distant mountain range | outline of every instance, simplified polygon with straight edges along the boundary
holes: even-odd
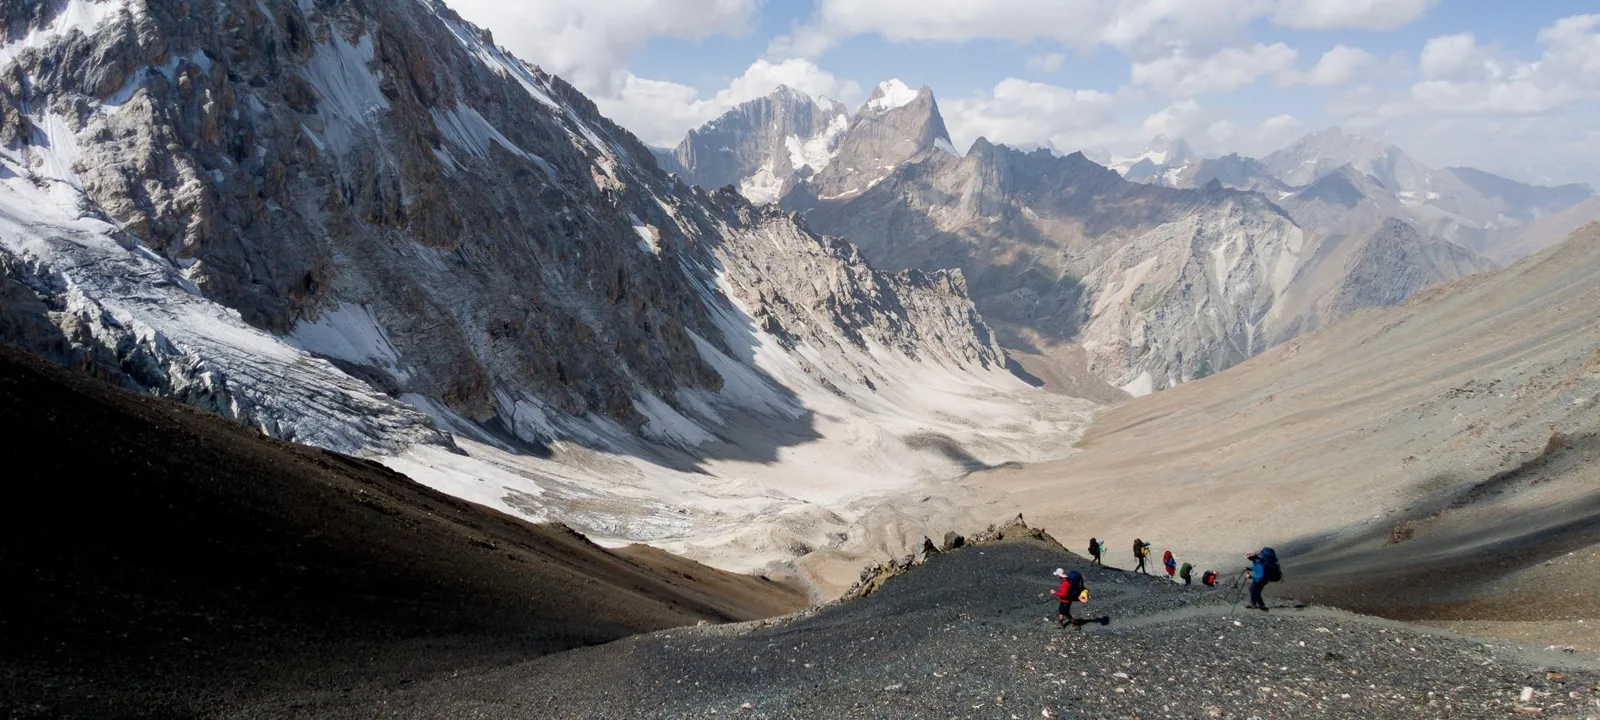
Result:
[[[688,135],[667,161],[684,177],[736,185],[750,198],[799,212],[811,229],[849,239],[879,268],[962,269],[974,301],[1014,361],[1039,377],[1063,378],[1080,393],[1100,382],[1140,395],[1218,371],[1363,307],[1394,304],[1431,285],[1495,268],[1483,253],[1509,228],[1586,198],[1586,187],[1538,188],[1477,171],[1425,169],[1392,146],[1327,130],[1261,160],[1243,157],[1201,158],[1180,138],[1157,137],[1134,157],[1027,152],[978,139],[964,155],[953,148],[932,92],[889,80],[848,120],[838,114],[837,102],[813,100],[787,88],[741,106]],[[772,122],[774,107],[790,107],[782,117],[831,115],[828,125]],[[790,147],[836,148],[805,163]],[[716,164],[695,165],[715,147],[760,149],[719,153]],[[778,193],[768,178],[782,176]]]
[[[1163,151],[1187,145],[1158,136],[1134,162],[1115,157],[1105,163],[1129,180],[1178,187],[1198,187],[1216,178],[1227,187],[1260,191],[1276,201],[1347,168],[1373,180],[1360,192],[1385,208],[1384,213],[1415,223],[1425,234],[1450,241],[1504,263],[1537,252],[1560,238],[1551,238],[1541,244],[1536,237],[1522,238],[1523,229],[1543,218],[1561,214],[1593,197],[1593,190],[1580,184],[1549,187],[1526,184],[1470,167],[1429,168],[1392,144],[1352,135],[1335,127],[1308,134],[1289,146],[1258,160],[1231,154],[1220,158],[1200,158],[1188,153]],[[1327,229],[1314,222],[1301,222],[1309,229]]]

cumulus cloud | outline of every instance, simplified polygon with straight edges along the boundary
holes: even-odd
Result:
[[[1452,77],[1466,70],[1479,54],[1474,36],[1470,33],[1434,37],[1426,43],[1420,56],[1419,69],[1424,79],[1439,79]]]
[[[1305,123],[1291,115],[1283,114],[1268,118],[1253,127],[1241,127],[1237,122],[1225,118],[1212,122],[1206,129],[1205,136],[1211,146],[1221,148],[1248,156],[1262,156],[1290,144],[1305,132]]]
[[[894,41],[961,41],[977,39],[996,39],[1022,43],[1044,40],[1065,43],[1085,53],[1103,44],[1141,57],[1147,48],[1159,48],[1175,43],[1207,49],[1238,41],[1251,23],[1261,19],[1280,26],[1305,29],[1393,29],[1417,19],[1438,0],[1064,0],[1054,2],[1024,0],[819,0],[815,15],[790,35],[775,40],[770,51],[780,56],[816,56],[849,36],[873,34]]]
[[[1317,86],[1336,86],[1350,83],[1377,63],[1376,58],[1362,49],[1339,45],[1326,52],[1308,72],[1300,73],[1288,73],[1281,80],[1286,84],[1299,84]]]
[[[1112,94],[1096,90],[1075,90],[1053,85],[1009,77],[999,82],[990,93],[940,103],[953,140],[963,147],[982,136],[994,142],[1020,146],[1031,146],[1045,143],[1064,148],[1081,147],[1083,139],[1096,136],[1114,124],[1118,99]]]
[[[1419,67],[1424,79],[1410,87],[1411,110],[1445,114],[1532,115],[1547,113],[1579,102],[1600,98],[1600,14],[1567,17],[1538,32],[1541,55],[1533,61],[1508,58],[1496,48],[1480,46],[1471,35],[1442,36],[1429,41],[1423,50]]]
[[[1064,53],[1047,53],[1030,56],[1026,61],[1025,65],[1028,70],[1036,72],[1052,73],[1060,71],[1064,65],[1066,57]]]
[[[1270,45],[1257,44],[1252,47],[1222,49],[1209,55],[1196,57],[1183,46],[1174,47],[1168,55],[1146,62],[1134,62],[1131,67],[1131,81],[1180,98],[1188,98],[1207,93],[1233,91],[1252,84],[1262,77],[1286,74],[1293,71],[1298,52],[1281,42]]]
[[[807,60],[794,58],[778,62],[759,59],[721,90],[709,97],[702,97],[694,87],[666,81],[643,78],[631,73],[624,73],[615,92],[593,97],[602,112],[627,128],[647,143],[660,146],[675,146],[687,131],[712,119],[741,103],[770,94],[778,85],[787,85],[812,96],[829,96],[850,106],[863,100],[862,88],[855,81],[839,78]]]
[[[1276,25],[1298,29],[1327,29],[1342,28],[1376,30],[1390,30],[1410,23],[1418,19],[1439,0],[1283,0],[1277,3],[1271,18]]]
[[[521,58],[560,76],[587,92],[604,92],[626,82],[620,72],[627,60],[653,37],[695,39],[747,32],[760,6],[760,0],[546,0],[514,2],[506,0],[451,0],[450,5],[466,20],[493,30],[497,42]]]
[[[859,84],[836,77],[810,61],[797,58],[780,62],[758,59],[723,88],[707,96],[689,85],[641,76],[627,69],[627,62],[653,38],[664,37],[695,40],[747,32],[761,5],[761,0],[541,0],[537,2],[508,2],[504,0],[452,0],[451,4],[465,19],[493,30],[497,42],[521,57],[573,83],[593,99],[601,111],[653,145],[675,145],[687,131],[745,101],[768,94],[783,83],[809,94],[830,96],[850,103],[859,100],[862,93]]]

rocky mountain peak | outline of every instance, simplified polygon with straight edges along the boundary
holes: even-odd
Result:
[[[798,178],[819,172],[831,162],[850,122],[846,108],[834,100],[820,101],[793,87],[782,84],[767,95],[744,102],[689,133],[663,164],[696,186],[713,189],[732,184],[752,202],[770,203],[782,196]]]

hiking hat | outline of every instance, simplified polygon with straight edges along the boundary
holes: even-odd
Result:
[[[1053,574],[1057,577],[1065,578],[1066,576],[1065,570],[1061,568],[1057,568]]]

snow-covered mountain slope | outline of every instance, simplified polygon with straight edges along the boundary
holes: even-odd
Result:
[[[407,452],[406,469],[450,492],[535,519],[573,519],[581,530],[616,540],[649,538],[663,543],[754,528],[785,511],[834,516],[832,528],[855,521],[852,503],[992,463],[1064,450],[1086,406],[1056,397],[1038,401],[1008,372],[958,273],[878,273],[851,247],[812,234],[791,215],[671,180],[640,143],[564,82],[514,58],[439,2],[313,4],[286,0],[226,0],[198,5],[177,0],[75,0],[40,4],[9,22],[0,74],[0,222],[6,282],[0,304],[4,341],[229,414],[276,435],[350,452]],[[460,438],[463,456],[432,423]],[[788,543],[770,557],[793,557]]]
[[[824,169],[833,158],[849,124],[850,114],[839,102],[828,99],[817,100],[788,86],[781,86],[770,95],[741,104],[720,117],[690,132],[671,154],[671,161],[663,164],[664,169],[679,173],[688,182],[710,190],[734,184],[745,197],[756,203],[772,203],[790,187],[797,175],[805,177]]]
[[[1370,269],[1323,264],[1321,252],[1343,237],[1308,231],[1262,194],[1225,189],[1216,179],[1197,191],[1130,182],[1079,154],[1063,157],[1044,151],[1025,153],[979,139],[964,159],[933,152],[917,157],[859,196],[829,201],[792,194],[785,202],[805,212],[811,226],[853,239],[874,262],[886,267],[960,267],[970,281],[975,302],[1009,347],[1036,354],[1043,344],[1078,343],[1084,347],[1089,371],[1133,394],[1144,394],[1225,369],[1352,307],[1388,302],[1421,286],[1460,277],[1452,268],[1479,265],[1436,263],[1419,254],[1383,258],[1393,266],[1376,270],[1367,283],[1348,284],[1349,277]],[[1317,303],[1338,287],[1359,298],[1331,305]],[[1383,284],[1386,272],[1397,278],[1393,287]]]

